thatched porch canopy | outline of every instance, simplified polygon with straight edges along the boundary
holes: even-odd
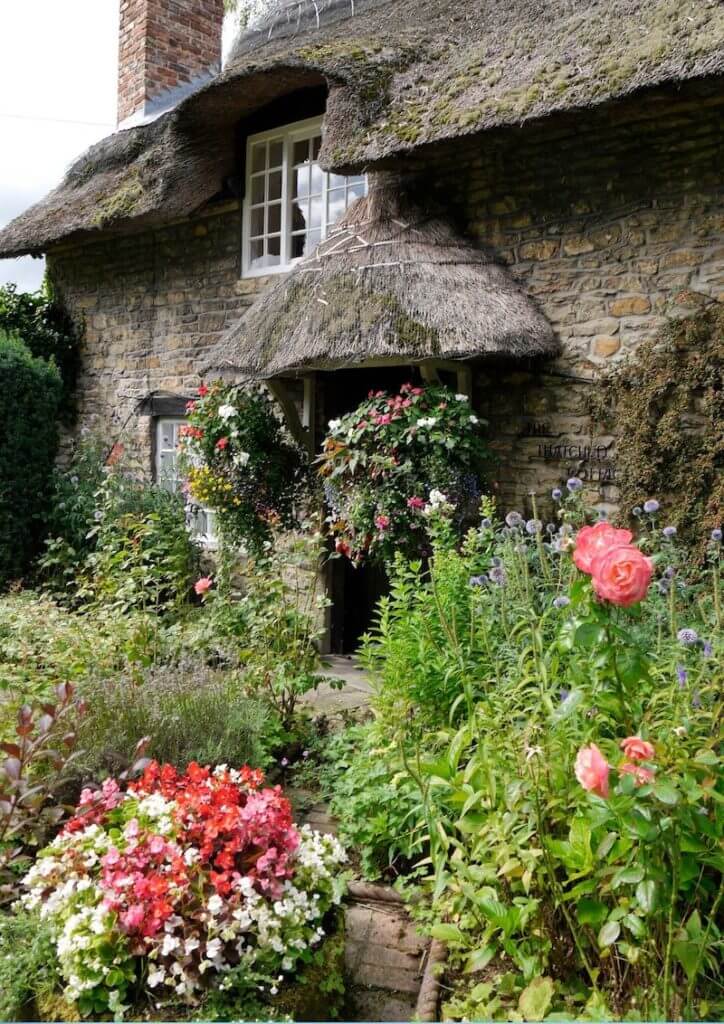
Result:
[[[386,362],[411,363],[440,360],[466,360],[485,356],[524,357],[552,354],[557,348],[551,327],[503,266],[461,238],[439,213],[423,211],[394,181],[374,186],[367,197],[357,200],[316,251],[296,265],[289,275],[268,288],[211,352],[205,373],[227,375],[249,380]]]
[[[329,89],[321,163],[344,174],[412,157],[421,146],[603,103],[644,89],[698,79],[711,91],[724,71],[724,4],[707,0],[272,0],[267,19],[241,36],[223,73],[153,123],[117,133],[95,146],[72,166],[59,188],[0,232],[0,257],[42,252],[64,239],[160,224],[190,214],[224,190],[224,181],[238,170],[237,125],[272,101],[308,86],[323,84]]]

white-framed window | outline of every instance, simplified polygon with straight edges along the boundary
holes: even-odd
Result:
[[[366,194],[368,181],[364,175],[350,177],[324,172],[317,161],[321,145],[322,118],[314,118],[248,137],[246,152],[246,188],[243,213],[242,272],[245,278],[289,270],[298,259],[312,252],[354,200]]]
[[[180,492],[184,481],[179,468],[178,451],[180,437],[179,430],[186,422],[185,417],[159,417],[156,421],[155,465],[156,481],[162,487],[174,493]],[[218,539],[215,513],[190,499],[187,505],[187,522],[191,534],[207,546],[215,546]]]

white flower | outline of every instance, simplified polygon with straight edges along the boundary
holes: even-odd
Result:
[[[250,457],[250,453],[246,452],[239,452],[234,456],[232,460],[234,465],[244,467],[248,464]]]
[[[444,493],[437,489],[433,489],[430,493],[429,498],[429,504],[434,507],[440,505],[448,503],[448,498]]]
[[[341,419],[333,419],[328,422],[329,431],[334,434],[340,429],[342,423]]]
[[[219,417],[224,420],[228,420],[232,418],[238,414],[236,408],[229,404],[225,404],[220,406],[218,412]]]
[[[163,969],[158,969],[149,973],[147,981],[149,987],[153,988],[165,981],[165,973]]]
[[[479,422],[478,417],[474,415],[470,415],[469,420],[471,424],[476,424]]]
[[[468,396],[460,393],[459,393],[455,395],[455,397],[456,401],[461,402],[467,402],[468,400]]]
[[[434,427],[438,420],[434,417],[429,417],[427,418],[422,418],[417,420],[417,424],[418,428],[430,428]]]

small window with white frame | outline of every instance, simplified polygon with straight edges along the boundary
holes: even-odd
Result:
[[[179,468],[178,453],[180,437],[179,431],[186,422],[184,417],[161,417],[156,420],[155,466],[156,481],[163,488],[173,493],[181,492],[184,480]],[[215,546],[218,541],[215,512],[189,500],[186,505],[187,511],[187,521],[191,534],[207,546]]]
[[[296,261],[312,252],[354,200],[366,194],[368,184],[364,175],[348,177],[324,172],[318,162],[321,140],[322,118],[317,118],[248,137],[246,153],[246,186],[243,221],[243,276],[251,277],[289,270]]]

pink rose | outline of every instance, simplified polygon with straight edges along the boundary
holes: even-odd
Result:
[[[624,545],[610,549],[592,560],[592,581],[594,590],[598,597],[619,606],[626,607],[638,603],[646,597],[653,572],[653,562],[632,545]]]
[[[626,758],[632,761],[652,761],[655,755],[655,750],[652,744],[644,740],[637,736],[631,736],[621,741],[620,746]]]
[[[379,530],[383,531],[387,529],[390,524],[390,520],[389,516],[380,514],[375,519],[375,525]]]
[[[197,595],[202,596],[212,587],[213,583],[212,579],[208,577],[201,577],[194,585],[194,590]]]
[[[593,742],[590,746],[581,748],[577,755],[575,765],[575,776],[583,788],[600,796],[606,798],[609,792],[608,780],[610,767],[598,747]]]
[[[608,522],[602,521],[592,527],[588,526],[581,528],[576,537],[576,545],[573,557],[574,562],[579,569],[588,574],[592,574],[592,565],[594,558],[612,548],[630,544],[633,538],[629,530],[613,528]]]
[[[618,769],[620,775],[629,774],[633,775],[636,783],[639,786],[653,782],[655,778],[654,772],[646,768],[641,765],[628,762],[623,762]]]

